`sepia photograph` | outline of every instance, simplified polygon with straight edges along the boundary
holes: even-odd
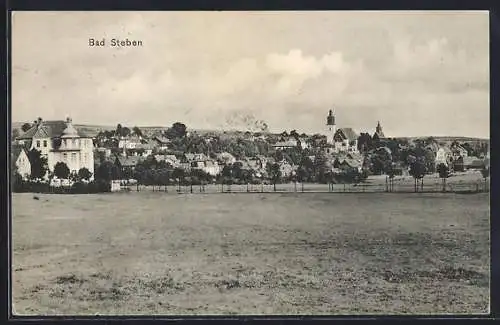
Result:
[[[485,11],[13,11],[11,17],[10,199],[11,309],[14,316],[175,315],[482,315],[490,313],[490,101],[489,12]]]

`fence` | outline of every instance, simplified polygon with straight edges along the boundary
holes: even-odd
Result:
[[[441,182],[424,181],[423,186],[419,181],[416,188],[414,182],[388,182],[375,183],[343,184],[293,183],[271,185],[267,184],[246,184],[242,185],[238,184],[180,185],[158,185],[154,186],[136,185],[122,186],[121,189],[125,191],[139,192],[146,191],[173,193],[204,193],[208,194],[223,193],[316,193],[380,193],[384,192],[393,193],[409,193],[413,192],[426,193],[436,193],[440,192],[455,193],[472,193],[489,192],[489,183],[482,181],[463,183],[454,183],[446,184],[445,188]]]

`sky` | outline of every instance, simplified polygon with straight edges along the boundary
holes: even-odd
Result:
[[[487,12],[336,12],[332,11],[314,12],[215,12],[13,12],[12,21],[12,122],[33,121],[39,116],[46,120],[63,119],[70,115],[75,124],[145,126],[168,126],[180,120],[190,128],[207,129],[246,129],[255,121],[266,121],[271,131],[295,130],[308,133],[324,133],[328,110],[334,109],[337,127],[351,127],[358,132],[373,132],[379,120],[386,136],[454,136],[489,137],[489,18]],[[111,38],[143,41],[142,47],[110,47]],[[104,47],[89,47],[89,37],[108,42]]]

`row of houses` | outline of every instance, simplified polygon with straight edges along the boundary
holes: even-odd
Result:
[[[468,155],[468,151],[462,146],[458,144],[455,144],[450,147],[442,146],[437,149],[436,153],[436,157],[435,161],[436,167],[441,164],[445,164],[449,169],[457,171],[461,171],[469,169],[481,169],[488,165],[489,167],[489,153],[482,159],[478,157],[470,156]]]

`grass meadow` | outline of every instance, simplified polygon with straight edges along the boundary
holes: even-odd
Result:
[[[351,314],[414,314],[485,313],[489,312],[490,238],[488,193],[468,194],[438,193],[319,193],[179,194],[145,191],[141,192],[79,195],[36,194],[12,194],[12,302],[15,315],[80,315],[153,314],[174,315]]]

